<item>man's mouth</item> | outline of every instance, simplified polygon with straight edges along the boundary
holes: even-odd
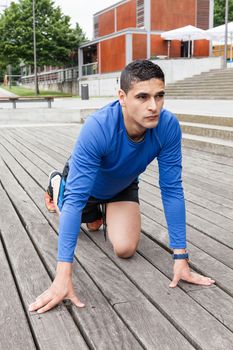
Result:
[[[150,115],[145,118],[149,119],[155,119],[159,118],[159,115]]]

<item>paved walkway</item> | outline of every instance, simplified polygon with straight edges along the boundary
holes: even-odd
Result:
[[[140,202],[142,217],[142,236],[136,255],[130,259],[120,259],[115,257],[109,241],[105,242],[102,230],[91,234],[83,224],[74,262],[74,286],[81,300],[87,304],[82,310],[64,303],[53,310],[42,315],[28,312],[27,306],[50,285],[55,272],[57,243],[58,217],[46,210],[43,199],[49,173],[55,168],[61,169],[69,155],[81,125],[76,123],[50,127],[40,126],[0,130],[0,267],[0,280],[5,282],[0,287],[0,348],[6,350],[16,349],[69,350],[81,349],[110,350],[144,349],[149,350],[228,350],[233,349],[233,227],[233,194],[232,181],[233,163],[232,159],[184,148],[183,152],[184,166],[184,186],[186,195],[188,248],[190,252],[192,268],[216,280],[216,285],[204,287],[180,283],[176,289],[168,288],[172,275],[172,260],[168,245],[168,238],[158,184],[158,171],[156,163],[148,167],[147,171],[140,177]]]
[[[0,98],[3,97],[16,97],[17,95],[2,88],[0,88]]]
[[[233,101],[219,100],[173,100],[165,98],[165,108],[169,109],[175,113],[181,113],[192,114],[205,115],[228,116],[233,116]],[[85,108],[100,108],[114,100],[114,96],[109,98],[91,98],[88,100],[82,100],[78,98],[66,99],[56,99],[53,105],[55,109],[56,108],[65,108],[69,109],[78,108],[76,109]]]
[[[180,113],[198,115],[228,116],[233,116],[233,101],[225,100],[177,100],[165,99],[165,107],[175,113]],[[88,100],[82,100],[79,98],[56,98],[52,104],[52,109],[67,110],[87,109],[92,108],[100,108],[113,101],[117,98],[115,97],[106,97],[104,98],[91,98]],[[46,108],[46,104],[32,102],[34,103],[23,103],[17,104],[17,109],[33,110]],[[12,109],[12,104],[0,104],[0,109]],[[0,96],[9,96],[10,93],[0,88]]]

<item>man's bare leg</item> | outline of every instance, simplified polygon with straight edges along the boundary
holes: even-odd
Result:
[[[56,213],[60,215],[60,211],[57,204],[58,202],[58,198],[60,186],[61,178],[59,175],[57,175],[51,180],[51,184],[53,189],[53,200],[56,212]]]
[[[122,258],[128,258],[132,256],[135,252],[137,248],[139,242],[141,230],[141,223],[140,208],[138,203],[134,202],[115,202],[107,204],[107,214],[108,236],[113,246],[114,251],[116,255]]]

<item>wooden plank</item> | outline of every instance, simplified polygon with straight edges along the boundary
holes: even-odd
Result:
[[[220,213],[230,218],[232,213],[233,200],[228,199],[221,196],[217,194],[212,193],[196,186],[186,182],[183,182],[186,200],[189,201],[194,202],[202,207],[203,206],[208,208],[213,211]],[[152,178],[148,176],[147,172],[139,176],[143,183],[144,188],[147,189],[149,185],[153,186],[153,192],[158,193],[158,186],[156,183],[156,177]]]
[[[79,326],[92,349],[122,349],[122,342],[126,348],[141,349],[141,346],[121,320],[106,299],[76,261],[75,260],[74,265],[73,281],[78,295],[88,306],[82,310],[72,306],[71,308],[73,317],[75,321]],[[12,157],[3,151],[2,155],[10,168],[14,169],[14,173],[17,178],[17,182],[13,177],[7,168],[1,168],[1,177],[2,183],[6,186],[7,192],[11,199],[15,204],[33,243],[36,247],[48,271],[54,277],[57,246],[57,236],[43,216],[32,201],[27,195],[25,189],[30,195],[32,199],[39,198],[40,206],[42,202],[40,196],[43,192],[38,184],[31,186],[28,174],[24,172]],[[35,294],[37,295],[48,287],[48,281],[46,286],[42,283],[37,283],[33,290],[34,294],[30,301],[35,298]],[[47,324],[47,329],[52,333],[53,330]],[[23,185],[24,190],[20,187],[19,183]],[[58,227],[58,219],[55,227]],[[49,214],[52,218],[54,215]],[[39,195],[34,195],[39,192]]]
[[[0,348],[6,350],[31,350],[36,349],[34,342],[24,310],[20,300],[8,262],[7,255],[6,257],[1,241],[0,244],[0,281],[1,279],[0,298],[1,302],[0,309]],[[3,199],[1,196],[1,202]]]
[[[213,162],[217,164],[229,166],[233,166],[233,159],[232,159],[228,157],[218,155],[209,153],[207,152],[196,150],[184,147],[183,150],[184,155],[186,155],[190,156],[194,158],[198,158],[202,159],[207,160],[211,159],[212,161]]]
[[[56,143],[55,143],[46,138],[43,134],[44,133],[37,132],[35,128],[33,131],[33,135],[31,135],[31,130],[27,128],[23,128],[20,130],[20,134],[22,134],[27,140],[31,140],[36,146],[43,150],[45,150],[50,154],[51,152],[58,155],[57,156],[59,159],[59,156],[67,157],[67,151],[65,151],[61,146],[60,148],[59,141]]]
[[[54,164],[54,168],[58,170],[61,166],[61,164],[64,164],[65,160],[61,162],[61,160],[59,161],[57,161],[54,157],[47,154],[46,151],[43,151],[39,149],[34,144],[27,141],[21,137],[20,132],[18,135],[16,130],[10,130],[14,132],[14,134],[11,133],[11,136],[18,142],[19,142],[25,147],[29,150],[30,150],[34,153],[40,158],[49,164],[49,165]],[[0,135],[2,136],[2,132],[0,130]],[[2,137],[0,139],[0,143],[1,141]]]
[[[143,295],[109,259],[105,254],[95,246],[92,241],[82,234],[79,239],[79,249],[77,253],[78,258],[98,286],[103,292],[116,310],[132,330],[146,349],[187,349],[192,348],[185,338],[179,333],[157,309],[150,304]],[[103,231],[99,236],[104,243]],[[108,248],[112,251],[112,247],[108,244]],[[126,265],[129,260],[124,260]]]
[[[198,290],[196,290],[194,291],[198,293]],[[122,305],[123,308],[124,304],[124,302]],[[204,261],[206,260],[204,259],[202,260]],[[193,290],[192,293],[194,293]],[[202,257],[200,258],[202,259]],[[221,293],[220,295],[222,295]],[[227,277],[228,277],[228,276],[227,275]],[[191,291],[190,292],[191,294]],[[221,290],[221,292],[222,292],[222,291]],[[214,293],[214,295],[215,295],[215,294]],[[120,304],[119,303],[119,305],[120,305]],[[129,307],[130,309],[130,306]]]
[[[126,260],[120,259],[115,256],[113,251],[110,247],[110,244],[106,244],[101,236],[101,232],[93,234],[88,234],[92,239],[105,253],[128,277],[134,284],[138,286],[149,299],[188,339],[199,349],[220,349],[224,350],[231,347],[233,339],[233,334],[197,303],[188,295],[178,287],[174,289],[169,289],[168,285],[170,280],[157,270],[141,256],[137,254],[131,259]]]
[[[186,213],[187,223],[188,225],[202,232],[231,248],[233,247],[232,232],[233,234],[231,221],[228,229],[225,229],[219,226],[218,226],[214,223],[206,220],[197,215],[200,213],[192,214],[188,209]],[[154,196],[152,193],[146,192],[146,197],[150,198],[150,200],[146,200],[145,197],[145,191],[141,188],[140,193],[141,198],[150,203],[152,202],[154,206],[155,206],[161,211],[163,210],[161,201],[159,197],[158,196]],[[165,224],[163,225],[166,225],[164,216],[161,217],[161,218]],[[155,188],[154,191],[158,191]]]
[[[197,302],[201,305],[207,310],[215,317],[225,326],[233,332],[233,298],[227,294],[216,285],[211,287],[199,286],[191,285],[184,282],[180,282],[179,286],[184,290]],[[153,242],[147,237],[143,235],[140,242],[138,250],[142,256],[146,258],[150,262],[158,269],[166,275],[167,277],[172,278],[172,272],[171,257],[169,253]]]
[[[20,143],[17,139],[12,137],[12,135],[8,132],[3,133],[5,134],[1,134],[2,144],[4,146],[6,146],[5,140],[6,141],[13,147],[20,152],[28,159],[40,169],[44,171],[47,175],[48,174],[53,170],[53,167],[50,165],[35,153],[31,150],[27,148],[24,144]]]
[[[217,260],[213,257],[204,251],[205,248],[203,244],[203,250],[199,249],[194,244],[188,243],[188,248],[191,258],[191,266],[197,271],[205,275],[207,275],[213,278],[221,288],[225,290],[228,294],[233,295],[232,291],[233,289],[233,277],[232,268],[230,268],[226,265]],[[156,224],[153,220],[147,217],[142,216],[142,224],[143,232],[146,232],[147,235],[164,247],[168,249],[168,235],[166,230],[161,228],[161,226]]]
[[[42,169],[41,171],[37,165],[38,164],[32,163],[27,157],[26,159],[25,153],[23,154],[5,139],[3,140],[5,141],[1,140],[1,146],[4,144],[5,149],[12,154],[12,155],[19,164],[23,164],[23,166],[27,173],[30,174],[33,180],[32,179],[31,181],[33,187],[34,185],[34,180],[44,188],[46,189],[48,184],[48,176]]]
[[[72,136],[67,136],[67,133],[61,133],[58,127],[53,127],[55,128],[48,128],[41,130],[41,127],[39,130],[43,133],[46,138],[56,143],[59,139],[59,144],[65,147],[66,150],[67,146],[70,148],[73,148],[75,142],[78,136],[77,134],[77,130],[75,133],[75,136],[71,137]],[[81,129],[79,126],[78,130],[78,134]],[[75,126],[74,129],[76,129]],[[71,128],[68,129],[71,130]]]
[[[66,156],[61,154],[53,149],[46,146],[35,137],[35,135],[28,133],[25,132],[24,128],[22,128],[18,131],[13,131],[17,134],[25,141],[30,145],[30,144],[35,147],[44,152],[53,158],[62,163],[64,163],[66,158],[67,158]]]
[[[206,172],[208,175],[208,171],[211,171],[213,176],[217,176],[218,180],[221,180],[221,175],[225,174],[224,175],[229,178],[229,177],[232,173],[233,166],[230,164],[219,164],[212,161],[212,156],[210,153],[209,158],[210,159],[204,159],[206,160],[201,159],[183,156],[182,162],[183,164],[183,169],[190,175],[192,175],[193,168],[196,173],[197,170],[199,174],[204,174],[205,178],[206,176]],[[149,168],[151,171],[154,164],[157,168],[157,162],[155,159],[151,164]]]
[[[201,223],[205,222],[205,225],[202,224],[202,228],[208,226],[208,228],[214,224],[217,230],[222,228],[221,232],[226,232],[231,235],[233,232],[233,223],[232,219],[225,217],[220,214],[212,212],[209,208],[203,208],[202,207],[200,211],[200,206],[192,202],[186,201],[186,209],[187,223],[194,225],[196,220],[198,225],[199,221]],[[159,189],[147,182],[142,185],[140,189],[140,194],[141,198],[150,203],[156,203],[156,206],[161,210],[163,210],[160,193]],[[193,216],[196,216],[194,221]]]
[[[218,246],[215,241],[214,243],[216,244],[212,244],[212,243],[208,241],[208,236],[204,241],[206,243],[204,246],[205,251],[213,255],[216,254],[217,257],[220,257],[222,262],[227,263],[228,266],[232,264],[232,259],[230,259],[228,258],[228,261],[223,261],[224,257],[231,257],[233,255],[226,254],[228,248],[226,246],[225,249],[219,249],[218,251]],[[203,235],[200,234],[200,233],[190,229],[193,232],[192,237],[196,237],[197,236],[199,237],[199,247],[201,247],[203,246]],[[163,221],[163,225],[166,226],[166,224],[162,212],[160,216],[161,216]],[[196,239],[194,243],[194,244],[198,244],[198,242]],[[156,218],[160,217],[158,216],[160,215],[156,214]],[[214,249],[212,249],[212,245],[214,245]],[[155,215],[152,213],[150,213],[150,215]],[[189,233],[188,235],[188,239],[190,237]],[[43,208],[39,208],[42,210],[43,210]],[[189,241],[193,242],[192,240]],[[224,253],[224,254],[221,253],[225,252]],[[208,248],[209,246],[209,250]],[[222,254],[222,258],[221,256]]]
[[[53,135],[49,135],[44,132],[41,128],[37,128],[33,130],[37,138],[45,145],[49,148],[67,157],[67,153],[70,152],[66,150],[67,146],[71,149],[73,148],[73,143],[69,142],[70,143],[66,142],[67,143],[62,142],[62,137],[60,136],[57,138],[55,130],[53,131]]]
[[[12,206],[1,186],[0,190],[1,196],[0,207],[1,215],[0,220],[1,232],[20,292],[24,305],[26,311],[30,303],[47,288],[51,281],[46,271],[24,229]],[[53,310],[52,312],[41,315],[34,313],[28,313],[28,318],[34,333],[38,345],[40,349],[77,349],[78,346],[84,349],[88,349],[78,329],[75,325],[68,311],[63,305],[58,308]],[[7,170],[0,161],[0,167],[1,173]]]
[[[205,177],[204,174],[197,174],[195,168],[193,168],[193,172],[191,174],[186,168],[184,172],[183,170],[183,182],[194,183],[195,183],[195,185],[200,187],[211,192],[221,195],[223,197],[227,198],[232,199],[233,194],[233,190],[230,188],[228,192],[225,185],[225,179],[224,182],[220,180],[219,182],[215,181],[215,177],[211,178],[209,173],[209,177],[208,178],[208,173]],[[151,175],[154,179],[155,178],[154,171],[156,170],[152,170]],[[231,184],[231,177],[228,178],[228,183]],[[147,175],[149,176],[150,169],[150,165]]]
[[[228,165],[221,164],[215,163],[212,161],[207,159],[207,160],[200,159],[188,157],[183,157],[183,168],[185,169],[187,168],[188,170],[190,166],[200,167],[201,168],[205,167],[206,170],[209,170],[214,171],[219,175],[223,176],[224,175],[228,176],[232,174],[233,170],[233,167]]]

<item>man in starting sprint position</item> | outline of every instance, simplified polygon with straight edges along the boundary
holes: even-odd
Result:
[[[90,230],[98,229],[102,223],[102,217],[106,218],[109,239],[112,244],[115,254],[121,258],[128,258],[134,255],[139,242],[141,229],[140,209],[138,195],[138,177],[146,168],[148,164],[157,158],[159,169],[159,182],[168,230],[170,242],[170,246],[173,250],[174,266],[174,275],[169,287],[175,287],[180,280],[202,285],[210,285],[215,282],[211,279],[190,271],[188,263],[188,254],[186,250],[186,234],[185,207],[181,173],[182,172],[181,133],[179,123],[174,115],[163,107],[164,101],[164,75],[160,67],[147,60],[139,60],[128,64],[122,72],[118,100],[101,109],[88,118],[83,127],[76,143],[67,167],[67,173],[61,179],[55,172],[50,178],[49,194],[53,197],[53,190],[56,198],[46,197],[47,207],[51,209],[52,199],[56,208],[59,186],[61,195],[65,183],[64,195],[58,206],[61,210],[59,231],[58,250],[58,260],[55,279],[50,287],[29,306],[30,311],[44,312],[52,308],[65,299],[69,299],[78,307],[84,306],[74,291],[72,280],[72,264],[81,222],[86,222]],[[101,206],[105,207],[106,211],[101,210]]]

